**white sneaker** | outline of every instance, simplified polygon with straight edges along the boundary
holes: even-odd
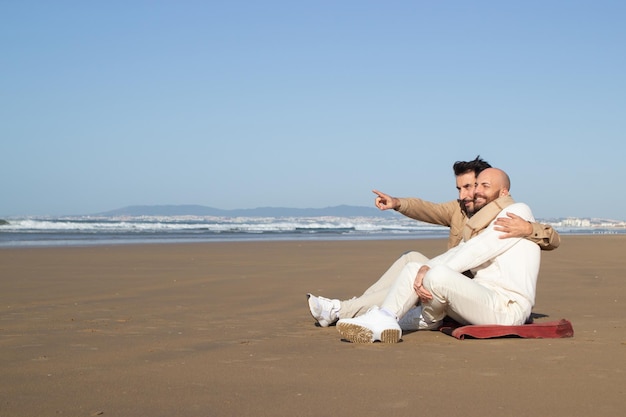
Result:
[[[340,300],[336,299],[330,299],[319,296],[315,296],[309,293],[307,295],[309,307],[311,314],[317,321],[321,327],[327,327],[336,322],[339,318],[338,313],[340,309]]]
[[[443,320],[442,320],[431,322],[426,321],[422,316],[419,321],[419,330],[437,330],[442,326]]]
[[[422,315],[422,306],[420,305],[410,309],[399,321],[399,325],[403,331],[430,330],[434,330],[439,328],[441,324],[441,321],[431,323],[427,323],[424,319]]]
[[[347,319],[342,319],[337,322],[337,329],[343,338],[353,343],[372,343],[379,340],[383,343],[396,343],[401,339],[402,331],[397,321],[393,318],[381,311],[377,306],[373,306],[365,314],[355,318]]]

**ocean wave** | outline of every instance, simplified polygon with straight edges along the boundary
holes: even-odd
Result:
[[[407,218],[385,219],[370,217],[301,217],[277,218],[239,217],[149,216],[131,217],[80,217],[38,218],[34,217],[9,219],[9,224],[0,225],[0,247],[22,246],[121,243],[154,242],[215,241],[265,239],[270,240],[293,239],[360,239],[441,237],[447,235],[448,229],[444,227],[415,221]]]
[[[9,223],[0,225],[0,247],[79,245],[160,242],[238,241],[253,240],[352,239],[404,239],[447,238],[449,228],[417,221],[401,216],[391,218],[369,217],[220,217],[172,216],[102,217],[82,216],[66,217],[30,217],[7,219]],[[625,229],[579,228],[556,228],[562,234],[625,234]]]
[[[346,232],[354,231],[365,232],[396,231],[401,232],[433,230],[440,230],[443,226],[435,226],[413,221],[408,222],[404,219],[397,221],[374,218],[265,218],[202,218],[158,217],[152,218],[141,217],[137,218],[110,219],[92,218],[65,218],[53,219],[31,218],[10,220],[9,224],[0,226],[0,232],[28,233],[63,232],[87,233],[92,232],[109,233],[206,231],[218,233],[223,232],[325,232],[329,231]]]

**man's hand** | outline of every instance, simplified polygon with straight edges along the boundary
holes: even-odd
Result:
[[[531,235],[533,231],[532,224],[521,217],[507,211],[507,217],[503,217],[497,218],[494,224],[494,230],[504,232],[503,234],[499,236],[502,239],[516,237],[523,238]]]
[[[376,190],[372,190],[377,196],[375,200],[375,206],[381,210],[396,209],[400,206],[400,201],[396,198],[390,196]]]
[[[424,264],[418,271],[416,278],[414,282],[414,290],[422,302],[428,301],[433,299],[432,295],[423,285],[423,281],[426,274],[430,269],[430,267]]]

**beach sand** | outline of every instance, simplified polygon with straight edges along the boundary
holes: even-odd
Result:
[[[626,236],[564,236],[559,250],[543,253],[535,311],[540,322],[565,318],[573,322],[575,337],[562,339],[524,339],[458,340],[437,331],[411,332],[398,344],[355,345],[342,341],[335,327],[317,328],[307,308],[306,292],[345,299],[359,294],[404,251],[417,250],[431,257],[445,250],[445,240],[259,242],[12,249],[0,249],[0,384],[0,416],[305,416],[615,416],[624,415],[626,378],[626,283]]]

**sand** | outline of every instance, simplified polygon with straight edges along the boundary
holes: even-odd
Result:
[[[0,249],[0,416],[342,416],[616,416],[625,414],[626,361],[625,304],[626,236],[564,236],[560,249],[543,253],[535,313],[544,321],[566,318],[573,322],[575,337],[564,339],[524,339],[458,340],[436,331],[409,333],[397,344],[354,345],[343,341],[334,327],[318,328],[309,314],[305,297],[307,292],[344,299],[356,295],[381,274],[399,254],[412,248],[432,257],[445,249],[445,240],[259,242],[13,249]]]

